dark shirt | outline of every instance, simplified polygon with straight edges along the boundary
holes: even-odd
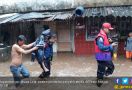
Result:
[[[45,57],[48,58],[53,56],[53,44],[47,44],[44,50]]]

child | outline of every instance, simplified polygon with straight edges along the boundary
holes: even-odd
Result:
[[[125,48],[126,52],[126,57],[127,59],[131,59],[132,61],[132,32],[130,32],[129,35],[129,36],[127,39],[125,47],[126,46]]]

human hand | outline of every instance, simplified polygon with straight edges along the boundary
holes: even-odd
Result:
[[[111,44],[113,47],[117,46],[118,44],[119,43],[115,42]]]
[[[110,38],[108,38],[109,42],[113,42],[114,41]]]

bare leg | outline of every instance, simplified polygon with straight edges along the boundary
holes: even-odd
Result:
[[[46,67],[44,64],[44,61],[42,64],[45,72],[48,72],[50,70],[47,68]]]
[[[49,71],[48,68],[47,69],[44,63],[44,60],[43,62],[39,62],[40,66],[43,70],[45,72]]]
[[[44,78],[45,77],[45,73],[49,72],[49,69],[47,69],[43,61],[41,64],[41,69],[42,67],[43,71],[39,76],[39,78]]]

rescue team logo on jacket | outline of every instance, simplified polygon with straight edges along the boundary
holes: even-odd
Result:
[[[108,52],[100,50],[96,42],[97,42],[97,38],[100,37],[104,38],[103,39],[103,42],[105,46],[109,46],[110,44],[107,37],[106,33],[102,30],[100,30],[100,32],[95,39],[94,43],[95,49],[95,54],[96,60],[105,61],[112,60],[111,53],[110,51],[106,51]]]

